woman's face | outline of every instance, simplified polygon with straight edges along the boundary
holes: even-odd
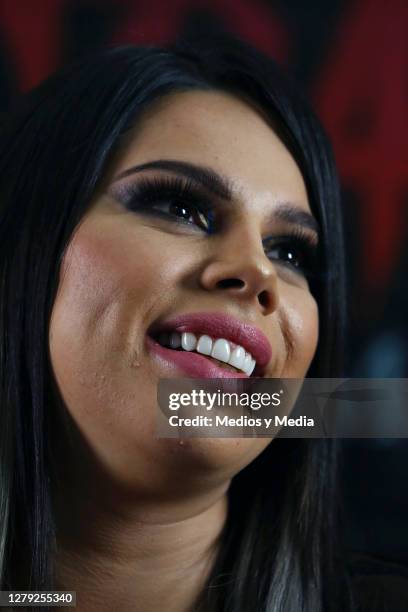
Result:
[[[308,286],[307,271],[317,236],[302,175],[291,155],[262,116],[248,104],[224,92],[194,92],[172,94],[154,104],[127,137],[111,168],[102,193],[95,198],[74,235],[63,260],[58,291],[52,313],[49,338],[51,362],[61,396],[94,459],[114,481],[128,488],[156,496],[181,489],[226,481],[253,460],[271,440],[263,438],[213,439],[168,440],[155,437],[157,384],[160,378],[189,377],[247,376],[241,369],[223,364],[196,351],[205,349],[205,339],[193,352],[161,346],[170,340],[163,332],[174,332],[173,342],[184,339],[185,348],[203,335],[230,341],[218,343],[219,356],[225,359],[239,346],[259,362],[254,373],[267,377],[304,378],[314,355],[318,339],[318,308]],[[203,169],[216,173],[227,186],[212,180]],[[235,351],[238,365],[242,353]],[[311,247],[302,246],[304,237]]]

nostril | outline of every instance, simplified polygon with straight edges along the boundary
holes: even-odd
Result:
[[[224,289],[231,288],[241,288],[246,284],[240,279],[231,278],[229,279],[224,279],[217,282],[217,287],[220,288]]]
[[[259,303],[264,307],[268,307],[270,302],[270,296],[269,296],[267,291],[262,291],[258,296]]]

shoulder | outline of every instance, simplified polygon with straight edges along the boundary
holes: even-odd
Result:
[[[408,566],[380,558],[357,554],[353,554],[350,559],[352,586],[355,598],[361,612],[408,612]]]

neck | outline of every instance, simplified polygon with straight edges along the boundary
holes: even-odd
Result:
[[[77,611],[102,612],[115,609],[126,611],[134,610],[137,601],[137,612],[156,612],[165,608],[167,612],[192,612],[195,608],[194,604],[203,589],[218,551],[218,542],[227,514],[227,484],[215,491],[190,500],[159,501],[146,503],[143,499],[122,499],[114,505],[109,495],[109,503],[93,500],[83,495],[69,496],[77,502],[67,508],[56,498],[57,533],[56,586],[57,590],[74,590],[77,594]]]

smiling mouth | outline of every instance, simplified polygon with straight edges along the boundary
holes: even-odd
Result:
[[[219,368],[237,374],[245,375],[249,377],[254,372],[256,364],[255,360],[250,353],[246,351],[243,347],[236,344],[223,338],[215,338],[205,334],[194,334],[190,332],[164,332],[152,336],[152,339],[161,346],[173,351],[182,352],[186,351],[192,354],[198,354],[202,356]]]

